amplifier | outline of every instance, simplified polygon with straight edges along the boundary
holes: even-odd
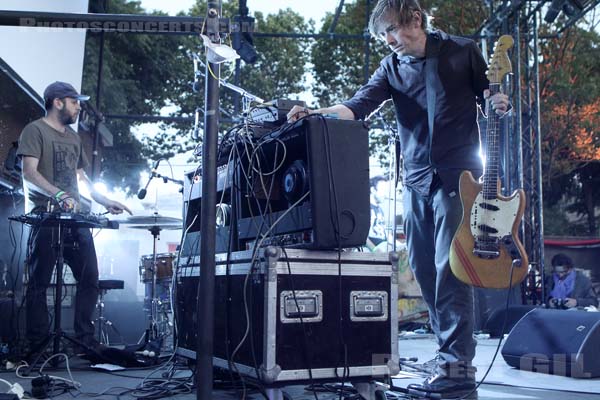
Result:
[[[235,163],[233,161],[217,167],[217,202],[215,212],[217,216],[216,239],[216,252],[234,251],[238,249],[236,231],[236,205],[239,200],[239,191],[233,190],[234,184],[234,179],[238,179],[234,173]],[[186,256],[199,254],[201,225],[200,214],[202,203],[202,189],[201,168],[186,172],[184,182],[184,201],[183,208],[184,226],[186,233],[184,240],[181,244],[181,255]]]
[[[293,233],[295,246],[316,249],[333,249],[339,247],[364,246],[370,227],[369,170],[368,128],[361,121],[337,120],[314,115],[266,135],[259,144],[260,148],[247,182],[242,182],[243,197],[253,201],[242,202],[237,226],[240,250],[258,242],[277,244],[277,242],[261,240],[266,237],[286,235],[286,242]]]
[[[251,152],[242,152],[242,159],[234,159],[217,168],[217,247],[216,252],[238,251],[251,248],[257,245],[265,246],[270,245],[324,250],[329,249],[364,246],[370,227],[369,170],[368,128],[361,121],[337,120],[314,115],[273,131],[253,144]],[[189,256],[199,254],[201,223],[200,218],[202,186],[200,168],[186,173],[184,184],[184,216],[186,235],[182,247],[182,255]]]
[[[281,99],[277,99],[269,102],[269,105],[253,108],[250,112],[250,118],[253,123],[260,123],[277,127],[281,125],[287,121],[287,115],[292,108],[297,105],[303,107],[307,106],[304,101]]]

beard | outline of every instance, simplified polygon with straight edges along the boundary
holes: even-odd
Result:
[[[60,110],[59,111],[58,118],[63,125],[70,125],[74,123],[75,123],[77,115],[73,115],[68,113],[66,107]]]

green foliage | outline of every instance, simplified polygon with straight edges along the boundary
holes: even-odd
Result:
[[[183,78],[185,67],[180,56],[172,50],[181,47],[182,37],[171,35],[151,35],[116,33],[104,33],[101,103],[99,109],[105,114],[134,115],[155,115],[163,107],[168,104],[174,93],[179,92],[186,83]],[[102,163],[101,178],[111,187],[119,187],[131,194],[138,189],[139,172],[147,167],[147,160],[153,153],[151,149],[145,148],[132,134],[131,129],[136,125],[135,121],[120,119],[108,119],[106,123],[114,137],[114,147],[105,149],[102,155]],[[102,34],[97,33],[88,33],[86,40],[85,59],[83,77],[83,92],[96,94],[100,43]],[[114,14],[145,14],[139,2],[128,2],[124,0],[111,0],[109,10],[103,10],[99,1],[90,1],[90,12],[108,12]],[[92,103],[97,99],[91,98]]]
[[[572,220],[578,216],[571,214],[570,218],[565,211],[567,206],[563,204],[556,204],[552,206],[545,206],[543,214],[544,222],[544,235],[549,236],[588,236],[588,229],[584,221],[578,220]]]
[[[317,105],[322,107],[338,103],[350,98],[368,79],[378,66],[380,62],[390,51],[384,42],[371,37],[366,29],[371,9],[367,11],[367,1],[359,0],[350,4],[346,4],[335,29],[336,34],[364,35],[362,39],[349,40],[345,39],[321,39],[316,41],[311,53],[315,83],[312,90],[317,100]],[[452,34],[473,33],[483,21],[486,14],[481,1],[471,0],[455,1],[439,0],[421,2],[425,10],[431,10],[430,14],[435,17],[433,26]],[[370,136],[370,151],[379,161],[382,167],[387,168],[391,163],[391,154],[388,143],[389,133],[388,127],[395,126],[394,108],[388,103],[381,109],[381,113],[371,118],[374,126],[387,128],[372,130]],[[319,33],[328,33],[333,20],[333,14],[329,12]],[[365,49],[368,45],[369,55],[367,70],[365,72]],[[375,4],[374,0],[370,4]]]
[[[102,87],[100,110],[105,114],[136,115],[158,115],[167,105],[173,116],[193,118],[196,108],[204,109],[204,98],[203,89],[196,93],[191,90],[193,75],[193,66],[190,52],[201,52],[201,59],[205,58],[200,38],[195,36],[147,34],[104,33]],[[133,135],[132,130],[141,126],[141,121],[125,119],[108,119],[107,124],[114,136],[114,147],[103,150],[101,178],[111,187],[120,187],[131,193],[137,190],[140,171],[146,169],[150,160],[169,156],[189,150],[197,145],[191,138],[193,122],[161,123],[159,134],[142,136],[141,142]],[[237,85],[265,99],[283,97],[303,91],[305,65],[308,60],[308,43],[292,39],[255,38],[255,46],[260,58],[254,65],[247,65],[241,61],[241,80]],[[287,9],[273,15],[256,14],[257,32],[287,32],[308,33],[315,29],[294,11]],[[100,33],[87,35],[86,46],[83,91],[89,93],[96,93],[100,40]],[[113,14],[146,14],[139,1],[111,0],[107,11],[102,9],[103,0],[91,0],[90,12],[107,12]],[[234,109],[232,93],[223,87],[220,92],[220,107],[231,115]],[[201,16],[206,15],[206,0],[198,0],[186,15]],[[231,18],[238,13],[236,1],[224,1],[222,16]],[[232,68],[222,67],[221,77],[233,83]],[[200,78],[200,88],[204,88],[204,79]],[[227,124],[222,124],[222,129],[228,129]],[[228,37],[226,43],[231,44]]]
[[[311,56],[315,78],[315,84],[313,88],[313,93],[317,99],[317,105],[322,106],[331,105],[350,98],[367,80],[378,66],[381,59],[389,52],[383,43],[377,41],[371,37],[366,29],[368,11],[364,0],[346,5],[342,14],[339,19],[334,32],[341,35],[363,35],[364,39],[318,39],[312,49]],[[320,33],[325,34],[329,32],[334,17],[333,13],[328,13],[321,28]],[[367,75],[365,75],[365,64],[366,60],[364,54],[367,44],[370,49],[370,58]]]
[[[541,115],[542,135],[543,191],[545,212],[566,201],[568,205],[565,209],[573,214],[570,225],[581,227],[583,235],[597,235],[598,223],[595,210],[600,204],[600,166],[600,139],[597,134],[597,127],[600,122],[600,60],[597,56],[597,50],[600,43],[600,36],[595,32],[572,26],[561,37],[543,42],[541,46],[542,60],[540,66]],[[571,228],[564,226],[565,231]]]
[[[597,234],[598,222],[594,212],[600,204],[600,139],[596,131],[600,123],[600,58],[598,54],[600,39],[596,31],[573,27],[556,39],[543,40],[540,48],[541,104],[545,229],[547,234]],[[316,98],[314,106],[327,106],[350,98],[374,71],[389,51],[385,44],[370,37],[367,32],[367,0],[347,1],[335,29],[336,34],[359,35],[356,39],[253,38],[259,59],[253,66],[240,61],[240,80],[236,82],[232,65],[222,67],[221,77],[265,99],[295,96],[309,89]],[[201,58],[205,56],[200,39],[194,36],[109,33],[105,36],[101,111],[106,114],[157,115],[167,106],[173,116],[193,117],[196,108],[204,109],[204,91],[195,94],[191,89],[193,69],[189,52],[200,52]],[[111,119],[106,122],[114,136],[115,148],[104,150],[102,178],[109,186],[119,186],[132,192],[137,189],[139,172],[146,168],[149,160],[185,151],[197,145],[190,137],[192,126],[191,122],[162,123],[159,134],[136,139],[131,130],[140,126],[139,121]],[[490,15],[485,2],[470,0],[425,0],[421,3],[434,17],[433,26],[451,34],[466,35],[473,34]],[[257,33],[315,33],[314,24],[290,8],[273,15],[255,14]],[[99,34],[88,33],[86,45],[83,92],[95,94],[98,66]],[[390,162],[389,129],[373,129],[370,133],[371,150],[385,167]],[[110,10],[100,9],[101,0],[90,0],[90,12],[146,14],[139,1],[109,0]],[[221,119],[234,118],[234,94],[222,87],[220,93]],[[388,104],[372,122],[377,126],[396,126],[392,107]],[[198,0],[186,14],[203,17],[206,13],[206,0]],[[223,16],[232,17],[238,13],[238,1],[223,1]],[[328,34],[334,15],[329,12],[319,33]],[[566,206],[570,213],[568,222],[562,215]],[[368,47],[369,53],[367,68],[365,52]],[[222,129],[227,129],[231,124],[222,123]],[[307,80],[307,71],[315,81]],[[551,32],[541,30],[541,36]]]
[[[483,2],[479,0],[429,0],[421,2],[422,6],[426,9],[433,18],[433,26],[450,34],[465,36],[474,33],[482,24],[488,16],[488,10]]]
[[[309,42],[293,38],[272,38],[258,37],[253,40],[259,56],[258,61],[252,65],[247,64],[242,67],[241,74],[241,85],[249,91],[258,95],[263,98],[270,99],[289,97],[291,93],[299,93],[305,89],[305,81],[304,77],[305,67],[308,57]],[[275,14],[266,16],[261,13],[255,13],[257,32],[264,33],[312,33],[314,28],[304,21],[304,17],[288,8]]]

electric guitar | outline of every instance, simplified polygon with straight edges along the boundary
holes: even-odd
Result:
[[[518,284],[526,277],[528,270],[528,260],[525,250],[518,237],[518,230],[525,207],[525,194],[522,189],[516,190],[509,198],[500,194],[500,181],[498,176],[499,164],[499,116],[492,110],[488,110],[486,140],[486,160],[483,178],[479,183],[473,177],[470,171],[463,171],[460,177],[459,188],[463,211],[462,221],[452,241],[449,259],[452,272],[460,280],[470,285],[486,288],[507,288]],[[510,35],[503,35],[497,43],[486,75],[489,81],[490,96],[499,92],[502,79],[512,70],[507,52],[515,43]]]

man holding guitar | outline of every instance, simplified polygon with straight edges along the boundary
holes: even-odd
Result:
[[[476,178],[483,174],[477,120],[478,107],[488,97],[495,112],[501,116],[507,111],[509,102],[506,95],[498,92],[489,98],[486,64],[475,42],[441,32],[427,29],[427,15],[416,0],[379,0],[372,13],[369,26],[371,34],[386,41],[393,53],[385,57],[369,81],[349,100],[333,106],[314,110],[294,107],[287,116],[292,121],[311,113],[334,114],[343,119],[364,119],[384,102],[391,99],[394,104],[400,137],[401,155],[403,159],[404,205],[404,223],[410,263],[429,309],[431,325],[439,344],[438,363],[435,373],[421,385],[412,385],[414,390],[439,398],[451,398],[467,395],[475,389],[475,369],[472,365],[476,344],[473,338],[473,294],[471,286],[459,281],[450,270],[449,251],[452,239],[461,221],[462,211],[458,190],[459,176],[463,170],[469,170]]]

